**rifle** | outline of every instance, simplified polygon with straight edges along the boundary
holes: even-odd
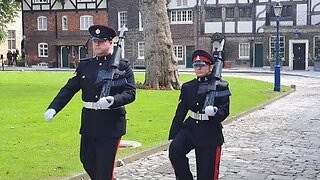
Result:
[[[101,68],[98,72],[98,75],[95,83],[98,85],[102,85],[102,89],[100,94],[100,98],[109,96],[110,94],[111,87],[113,84],[113,77],[115,73],[118,68],[120,62],[120,58],[122,45],[124,38],[124,34],[125,26],[123,26],[120,32],[118,41],[117,42],[117,46],[114,47],[114,51],[111,58],[110,63],[105,63],[106,65]]]
[[[212,77],[211,82],[210,82],[204,87],[199,88],[199,91],[203,90],[205,88],[207,93],[202,111],[205,112],[205,108],[208,106],[214,106],[215,98],[215,97],[219,97],[231,95],[229,91],[224,92],[226,91],[219,92],[215,90],[217,90],[217,86],[220,82],[221,84],[221,75],[223,64],[222,59],[222,55],[224,44],[224,39],[223,39],[220,44],[218,48],[213,52],[213,56],[215,60],[214,67],[214,69],[211,74]]]

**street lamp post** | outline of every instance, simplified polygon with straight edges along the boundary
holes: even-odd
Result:
[[[279,55],[280,49],[280,45],[279,28],[279,17],[281,16],[282,6],[279,1],[273,6],[275,17],[276,15],[276,64],[274,68],[274,91],[280,92],[280,59]]]

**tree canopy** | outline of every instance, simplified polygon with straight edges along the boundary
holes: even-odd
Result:
[[[6,38],[7,34],[7,25],[10,23],[14,22],[14,18],[18,15],[17,10],[19,10],[20,6],[20,3],[16,2],[15,2],[12,0],[0,0],[0,42],[4,40]]]

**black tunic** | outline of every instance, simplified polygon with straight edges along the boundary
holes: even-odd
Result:
[[[224,141],[223,136],[222,130],[222,126],[221,122],[225,120],[229,114],[229,96],[219,97],[215,97],[215,105],[218,109],[217,113],[213,116],[209,116],[209,120],[204,120],[202,121],[193,119],[189,115],[186,119],[186,117],[189,111],[192,111],[196,113],[203,113],[202,110],[206,96],[206,93],[198,94],[198,88],[200,83],[204,83],[206,78],[199,78],[190,81],[182,85],[181,91],[179,99],[179,103],[172,123],[169,135],[169,139],[173,139],[182,128],[186,128],[189,137],[192,141],[195,146],[211,146],[217,147],[222,145]],[[229,90],[227,81],[221,81],[217,86],[217,91],[222,91]]]
[[[83,108],[82,110],[80,134],[93,137],[120,137],[126,133],[126,113],[124,105],[134,102],[136,90],[134,76],[133,72],[128,61],[124,60],[121,60],[118,69],[115,74],[113,80],[115,82],[110,91],[110,96],[114,96],[114,103],[109,109],[103,110],[99,110]],[[75,76],[69,79],[65,86],[61,89],[47,109],[51,108],[55,109],[57,113],[65,107],[65,106],[80,89],[82,90],[82,100],[88,102],[97,102],[102,88],[95,84],[99,68],[105,63],[110,63],[111,54],[105,57],[93,58],[81,60],[76,70]]]

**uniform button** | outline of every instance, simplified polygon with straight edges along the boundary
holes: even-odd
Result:
[[[95,97],[96,98],[98,98],[97,94]]]
[[[99,63],[99,66],[103,65],[101,64],[103,63]]]
[[[196,121],[197,125],[199,122],[200,121]]]
[[[199,105],[199,103],[196,103],[196,105]]]
[[[85,76],[82,76],[82,78],[85,78]]]
[[[199,113],[199,111],[196,112]]]

